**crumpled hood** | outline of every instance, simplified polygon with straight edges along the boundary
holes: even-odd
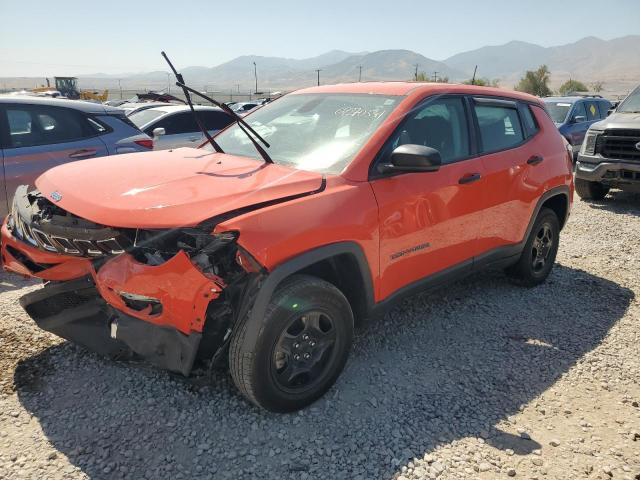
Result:
[[[235,210],[296,195],[311,193],[320,189],[323,183],[322,174],[292,169],[247,158],[209,152],[192,148],[180,148],[174,150],[118,155],[64,164],[47,171],[36,180],[36,186],[44,196],[57,205],[75,215],[103,225],[128,228],[166,228],[195,225],[209,218]]]

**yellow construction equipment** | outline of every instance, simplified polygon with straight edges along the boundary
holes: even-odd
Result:
[[[55,86],[51,87],[48,77],[46,78],[47,86],[43,86],[32,89],[31,91],[35,93],[60,92],[60,95],[72,99],[78,99],[101,102],[107,101],[108,95],[108,89],[101,92],[93,90],[78,90],[77,85],[77,77],[54,77]]]

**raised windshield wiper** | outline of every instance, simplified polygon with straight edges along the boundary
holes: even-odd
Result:
[[[200,119],[195,110],[189,94],[188,90],[184,84],[184,80],[181,74],[177,72],[175,68],[163,50],[161,53],[176,77],[178,81],[175,85],[183,85],[182,89],[186,100],[188,104],[198,126],[201,131],[208,141],[212,146],[216,152],[220,153],[224,153],[222,149],[213,139]]]
[[[194,115],[195,113],[190,98],[189,92],[202,98],[217,106],[234,118],[239,127],[247,136],[266,163],[274,163],[266,151],[256,140],[256,138],[268,148],[271,145],[263,138],[240,116],[225,104],[217,101],[200,92],[189,87],[185,84],[182,75],[177,72],[163,50],[162,55],[169,65],[177,79],[176,85],[182,89]],[[212,145],[215,150],[219,152],[223,152],[221,148],[210,136],[207,131],[205,135]],[[196,115],[196,120],[201,129],[205,133]]]

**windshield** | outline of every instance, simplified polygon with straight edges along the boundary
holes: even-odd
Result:
[[[563,123],[565,120],[570,109],[571,109],[572,103],[560,102],[555,102],[545,101],[547,111],[555,123]]]
[[[128,117],[138,128],[142,128],[150,122],[161,116],[167,112],[159,110],[151,109],[146,109],[136,112],[135,112]]]
[[[272,146],[267,151],[275,163],[303,170],[337,174],[345,168],[368,139],[400,101],[403,97],[366,94],[293,94],[284,97],[257,110],[244,119]],[[236,124],[214,137],[225,153],[256,158],[261,158],[245,133]],[[211,144],[202,148],[212,150]]]
[[[640,87],[637,87],[633,92],[626,97],[624,101],[620,104],[616,110],[618,112],[636,113],[640,113]]]

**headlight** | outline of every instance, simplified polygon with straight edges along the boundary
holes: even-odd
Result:
[[[595,155],[596,151],[597,142],[598,138],[602,132],[600,131],[589,130],[587,133],[582,145],[581,153],[585,155]]]

